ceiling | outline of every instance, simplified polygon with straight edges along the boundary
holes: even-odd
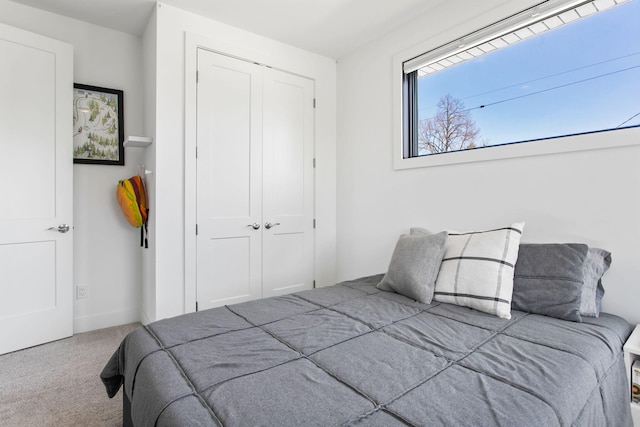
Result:
[[[361,46],[389,32],[439,4],[445,0],[166,0],[162,2],[284,43],[336,59],[346,55]],[[148,19],[155,5],[155,0],[11,0],[22,4],[138,36],[142,35]]]

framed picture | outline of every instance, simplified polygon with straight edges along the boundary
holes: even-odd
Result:
[[[124,152],[123,99],[123,91],[80,84],[75,83],[73,97],[73,162],[85,164],[125,165]]]

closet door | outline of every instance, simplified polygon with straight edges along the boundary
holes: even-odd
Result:
[[[197,128],[197,296],[198,310],[260,298],[262,294],[262,215],[262,85],[261,66],[198,49]]]
[[[197,276],[197,298],[199,310],[212,307],[313,288],[314,231],[313,226],[314,181],[313,164],[313,81],[256,64],[203,50],[198,50],[197,121]]]
[[[314,122],[313,99],[313,81],[302,77],[271,69],[264,68],[263,133],[263,193],[263,219],[265,227],[263,234],[263,296],[268,297],[313,288],[314,231],[313,226],[314,192],[313,153]]]

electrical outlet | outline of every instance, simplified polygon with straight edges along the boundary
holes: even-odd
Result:
[[[77,285],[77,296],[76,294],[77,299],[85,299],[89,297],[89,286],[87,285]]]

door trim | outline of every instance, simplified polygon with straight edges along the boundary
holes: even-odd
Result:
[[[185,37],[185,195],[184,210],[185,208],[184,227],[185,243],[184,252],[185,256],[184,261],[184,313],[196,312],[197,298],[197,259],[196,216],[197,198],[196,187],[197,183],[196,168],[197,114],[197,50],[202,49],[250,62],[258,62],[251,59],[256,52],[223,42],[217,41],[200,35],[186,32]],[[314,218],[316,211],[317,187],[317,169],[314,167],[314,191]],[[307,76],[277,67],[271,67],[281,71],[310,79],[316,84],[316,78]],[[314,125],[313,150],[316,158],[316,137],[317,127]],[[314,253],[319,240],[314,236]],[[314,271],[317,271],[316,256],[314,256]],[[314,109],[314,124],[317,119]],[[211,47],[218,45],[218,49]]]

